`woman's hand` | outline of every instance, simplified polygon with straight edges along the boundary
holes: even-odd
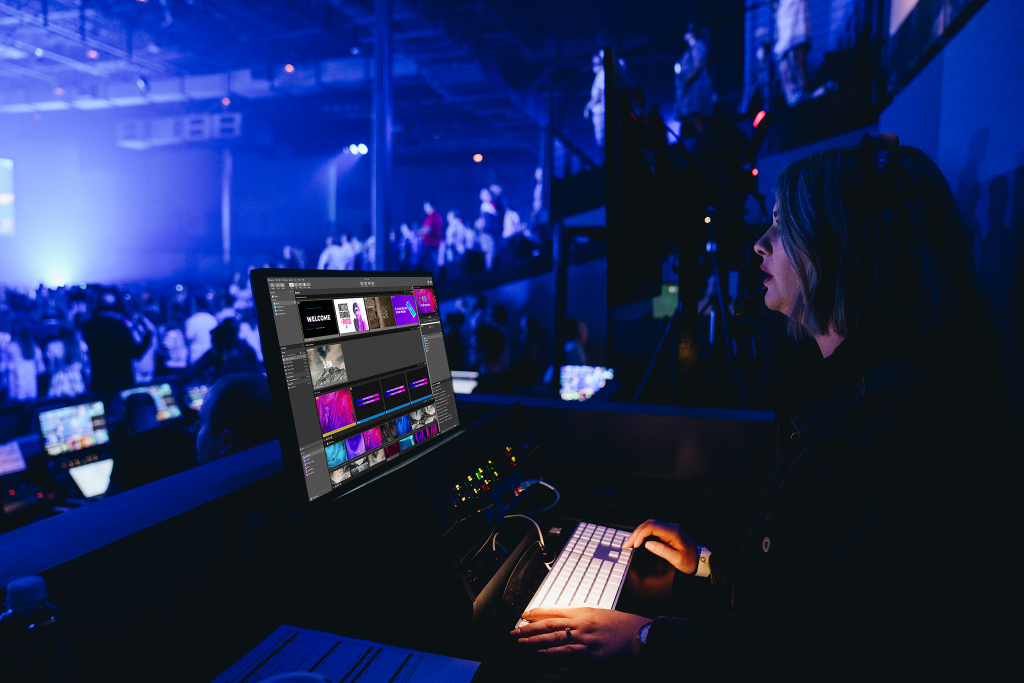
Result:
[[[649,519],[636,528],[624,543],[624,547],[631,548],[638,548],[642,546],[654,554],[668,561],[671,565],[684,574],[696,574],[698,558],[698,547],[681,528],[678,524],[670,524],[653,519]],[[651,535],[661,540],[644,540]]]
[[[545,654],[574,654],[596,659],[637,657],[640,653],[638,629],[653,620],[641,616],[610,610],[592,608],[550,607],[531,610],[524,613],[522,617],[532,622],[512,631],[510,635],[517,636],[519,644]],[[565,629],[570,628],[571,638]]]

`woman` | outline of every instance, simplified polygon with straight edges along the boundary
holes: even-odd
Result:
[[[994,507],[1002,498],[993,490],[1002,477],[991,474],[1008,428],[978,374],[990,369],[983,354],[972,355],[964,340],[993,326],[973,283],[968,234],[944,177],[927,155],[913,148],[899,148],[895,135],[867,134],[859,148],[831,149],[794,163],[779,175],[773,225],[754,247],[764,261],[767,306],[788,316],[790,330],[812,336],[820,352],[806,368],[795,397],[779,410],[779,439],[773,468],[748,526],[729,538],[700,547],[679,526],[648,519],[625,542],[664,558],[682,574],[708,578],[676,578],[732,586],[731,614],[721,619],[652,618],[589,608],[532,610],[522,616],[532,622],[512,633],[525,648],[594,658],[637,657],[664,677],[692,678],[695,673],[769,675],[798,672],[825,680],[861,669],[943,670],[969,659],[972,666],[987,666],[992,659],[976,652],[994,618],[984,610],[989,601],[975,592],[999,583],[997,530],[1009,516]],[[984,555],[984,571],[973,571],[970,558]]]
[[[83,351],[84,342],[79,337],[77,330],[65,327],[61,329],[60,337],[47,345],[46,356],[51,378],[48,394],[49,398],[62,397],[74,397],[85,393],[84,358],[86,354]]]
[[[3,364],[8,390],[8,400],[16,402],[32,401],[38,399],[38,379],[46,370],[41,349],[36,342],[31,329],[26,321],[17,321],[14,326],[11,342],[7,347]]]

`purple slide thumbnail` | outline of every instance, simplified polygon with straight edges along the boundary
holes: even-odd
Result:
[[[364,432],[363,437],[365,445],[365,449],[369,452],[378,448],[382,445],[382,439],[379,427],[375,427]]]
[[[363,434],[358,434],[354,436],[346,439],[346,446],[349,457],[351,459],[364,453],[366,449],[363,438]]]
[[[327,434],[341,429],[355,423],[354,409],[350,389],[347,388],[316,397],[317,408],[323,435]]]
[[[419,320],[414,296],[408,295],[397,295],[391,297],[393,306],[396,324],[400,326],[417,324]]]

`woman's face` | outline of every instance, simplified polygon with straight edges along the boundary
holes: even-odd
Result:
[[[778,220],[778,203],[776,203],[773,212],[773,222],[770,228],[754,245],[755,252],[764,258],[761,268],[767,275],[764,284],[767,288],[765,303],[769,309],[778,311],[788,316],[791,315],[794,303],[800,292],[799,278],[793,265],[783,248]]]

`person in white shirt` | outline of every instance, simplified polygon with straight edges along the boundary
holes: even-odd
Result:
[[[584,109],[583,116],[592,120],[594,128],[595,141],[598,147],[603,147],[604,143],[605,121],[605,75],[603,65],[603,49],[592,57],[592,67],[595,77],[591,89],[591,97]]]
[[[342,270],[344,265],[344,253],[341,247],[335,244],[333,236],[326,237],[326,246],[319,257],[317,269],[322,270]]]
[[[207,311],[208,301],[203,297],[195,297],[195,312],[186,320],[184,332],[189,345],[189,362],[194,365],[212,346],[211,332],[219,324],[216,318]]]
[[[38,376],[46,370],[41,349],[35,341],[30,327],[24,323],[20,323],[15,326],[12,336],[12,341],[6,345],[3,364],[8,392],[8,399],[12,401],[31,401],[38,398]]]
[[[355,260],[357,252],[356,242],[350,241],[347,233],[341,236],[340,252],[341,270],[354,270],[355,266]]]

